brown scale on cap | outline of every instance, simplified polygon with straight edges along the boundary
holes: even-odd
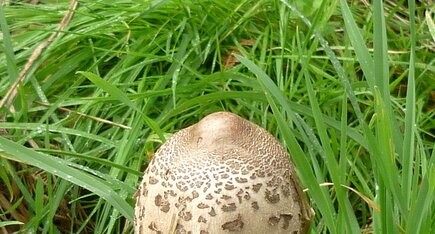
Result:
[[[226,112],[217,112],[207,116],[199,122],[174,134],[156,153],[145,173],[139,189],[135,211],[135,233],[305,233],[309,226],[309,222],[313,214],[301,189],[292,164],[287,153],[274,137],[262,128],[234,114]]]

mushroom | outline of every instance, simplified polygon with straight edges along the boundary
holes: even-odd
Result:
[[[230,233],[306,233],[313,213],[306,200],[286,151],[272,135],[257,125],[234,114],[227,112],[216,112],[207,116],[197,123],[176,133],[161,146],[145,171],[136,199],[134,231],[138,233]]]

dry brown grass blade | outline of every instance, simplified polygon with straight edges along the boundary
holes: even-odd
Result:
[[[14,107],[13,109],[12,103],[15,98],[17,94],[17,90],[20,85],[27,75],[30,69],[35,62],[40,56],[45,49],[50,45],[59,34],[59,33],[65,29],[70,22],[73,16],[75,10],[78,4],[78,0],[71,0],[68,10],[60,22],[58,26],[55,31],[51,34],[49,38],[37,46],[23,68],[15,82],[13,83],[8,91],[0,102],[0,108],[7,105],[11,112],[14,112]]]
[[[375,212],[380,213],[380,209],[377,205],[376,203],[366,196],[358,191],[350,187],[345,185],[340,185],[343,187],[348,189],[356,194],[366,202]],[[321,186],[332,186],[335,184],[331,183],[327,182],[328,183],[323,183],[319,185]],[[306,192],[309,190],[307,189],[302,190],[305,192]]]
[[[341,186],[346,188],[353,192],[363,199],[375,212],[380,213],[380,209],[375,202],[370,199],[366,196],[358,191],[350,187],[345,185],[341,185]]]
[[[19,221],[24,223],[28,222],[28,217],[27,217],[19,212],[19,211],[15,209],[11,209],[10,212],[11,218],[12,216],[14,220]],[[5,211],[9,209],[13,206],[9,200],[4,194],[0,193],[0,205],[1,209]],[[4,218],[0,219],[3,220],[3,219]]]
[[[113,122],[108,120],[93,116],[82,113],[72,110],[62,107],[57,107],[57,109],[71,113],[78,114],[76,115],[82,116],[87,118],[92,119],[96,121],[111,125],[126,129],[131,129],[131,127],[121,124]],[[53,104],[38,102],[34,102],[36,103],[43,106],[51,107],[52,105]]]

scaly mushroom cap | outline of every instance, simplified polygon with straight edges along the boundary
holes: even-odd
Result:
[[[225,112],[217,112],[207,116],[199,122],[174,134],[157,152],[146,170],[138,192],[135,214],[135,233],[226,233],[230,232],[243,233],[304,233],[308,228],[312,213],[302,192],[288,154],[273,136],[259,126],[231,113]]]

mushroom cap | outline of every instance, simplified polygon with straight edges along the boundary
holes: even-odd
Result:
[[[313,215],[300,186],[288,154],[275,138],[264,129],[253,123],[229,112],[216,112],[207,116],[197,123],[176,133],[159,148],[144,174],[138,193],[135,210],[135,233],[266,233],[304,233],[308,229],[310,220]]]

